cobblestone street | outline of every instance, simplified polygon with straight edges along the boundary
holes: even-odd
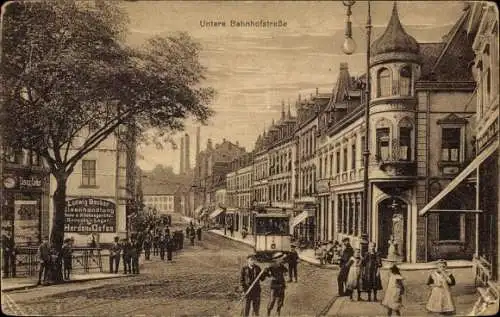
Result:
[[[242,308],[238,304],[240,294],[239,285],[239,268],[246,262],[246,255],[253,251],[250,247],[213,234],[205,234],[201,242],[197,241],[194,247],[185,244],[185,249],[175,255],[173,263],[162,262],[157,256],[146,262],[140,276],[101,281],[95,281],[82,284],[62,285],[9,293],[7,303],[3,307],[5,313],[19,313],[47,315],[135,316],[139,315],[154,316],[210,315],[231,316],[239,315]],[[315,315],[326,305],[336,291],[334,285],[335,271],[321,269],[305,263],[299,265],[299,283],[288,284],[284,307],[282,311],[284,315]],[[261,308],[261,314],[265,314],[265,310],[269,297],[269,288],[267,280],[263,285]],[[266,267],[264,262],[260,267]]]

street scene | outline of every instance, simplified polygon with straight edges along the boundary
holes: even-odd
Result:
[[[500,308],[499,260],[499,90],[498,7],[487,1],[214,1],[54,1],[15,1],[2,6],[0,142],[1,278],[2,313],[17,316],[372,316],[494,316]]]

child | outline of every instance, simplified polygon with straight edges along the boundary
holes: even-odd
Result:
[[[393,265],[390,270],[389,282],[388,283],[382,305],[386,307],[388,312],[388,316],[391,316],[394,310],[395,315],[399,316],[401,315],[400,310],[402,306],[402,296],[404,293],[403,277],[401,275],[399,269],[396,265]]]
[[[361,299],[360,292],[361,294],[360,283],[361,262],[362,262],[359,249],[355,249],[354,254],[350,259],[347,265],[349,268],[349,272],[347,277],[346,286],[347,290],[349,290],[350,299],[353,299],[353,292],[356,288],[358,295],[357,300],[359,301]]]
[[[446,271],[447,264],[446,261],[441,259],[437,261],[437,269],[429,275],[427,282],[432,288],[430,296],[427,303],[426,308],[429,312],[444,314],[452,314],[455,310],[455,306],[451,295],[450,286],[455,286],[455,281],[454,277],[451,273]]]
[[[68,238],[64,240],[64,245],[63,243],[61,254],[62,252],[63,268],[63,276],[64,280],[69,280],[70,278],[70,274],[72,267],[72,250],[71,239]]]

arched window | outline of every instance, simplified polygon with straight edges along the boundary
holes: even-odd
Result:
[[[382,119],[376,123],[376,150],[377,160],[385,161],[389,159],[391,155],[390,150],[390,130],[391,122],[386,119]]]
[[[411,88],[412,74],[411,67],[407,65],[400,69],[400,95],[405,96],[410,96],[411,94]]]
[[[377,93],[377,97],[381,97],[388,96],[391,94],[391,77],[390,70],[386,68],[383,68],[378,71],[377,79],[378,89]]]

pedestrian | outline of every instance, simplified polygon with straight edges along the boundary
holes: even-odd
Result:
[[[339,264],[339,261],[341,257],[342,248],[339,242],[338,241],[334,241],[333,248],[333,254],[332,263],[335,264]]]
[[[251,306],[254,315],[259,316],[260,303],[261,295],[261,290],[260,281],[262,281],[267,277],[263,275],[261,269],[255,262],[255,256],[250,254],[247,258],[247,265],[242,267],[240,280],[243,291],[243,296],[245,297],[244,316],[245,317],[249,316]]]
[[[327,242],[322,242],[319,248],[319,252],[320,264],[322,265],[327,264],[328,249]]]
[[[152,244],[151,239],[149,235],[147,235],[144,240],[143,245],[144,252],[145,256],[145,259],[149,261],[150,259],[150,252]]]
[[[122,243],[122,258],[124,266],[124,274],[130,274],[132,273],[131,266],[131,250],[132,246],[130,240],[125,238]]]
[[[164,234],[167,235],[169,235],[170,237],[171,231],[168,225],[167,225],[164,230]]]
[[[286,284],[284,274],[288,271],[283,264],[284,253],[278,252],[272,258],[274,263],[266,269],[266,273],[264,273],[266,277],[270,277],[271,279],[270,288],[271,286],[271,299],[268,305],[267,310],[267,316],[270,316],[272,310],[276,302],[277,305],[276,310],[279,317],[284,300]]]
[[[450,287],[455,285],[455,279],[452,273],[446,270],[447,264],[445,260],[441,259],[437,261],[436,269],[428,276],[427,283],[431,288],[431,292],[426,307],[429,312],[443,314],[453,314],[455,311],[455,307],[451,292]]]
[[[380,274],[380,269],[382,266],[382,260],[380,255],[376,249],[376,244],[372,242],[369,244],[368,251],[364,256],[362,260],[361,271],[361,280],[362,290],[368,293],[368,301],[371,301],[371,295],[373,291],[373,300],[377,302],[377,291],[382,290],[382,284]]]
[[[65,239],[62,247],[61,252],[63,264],[63,279],[66,280],[70,280],[70,275],[72,268],[72,250],[71,239],[67,238],[68,239]]]
[[[179,249],[183,249],[184,238],[184,234],[182,230],[180,231],[178,231],[179,239]]]
[[[393,312],[397,316],[401,315],[400,311],[402,307],[402,295],[404,294],[405,290],[403,282],[404,278],[401,276],[399,268],[394,264],[390,269],[390,274],[388,283],[382,304],[382,305],[386,307],[388,316],[391,316]]]
[[[293,278],[297,283],[297,267],[299,259],[298,253],[297,253],[295,244],[291,246],[291,251],[289,252],[287,256],[288,270],[289,278],[288,282],[292,282]]]
[[[132,274],[139,274],[139,266],[140,246],[140,241],[136,238],[131,241],[130,256],[131,262]]]
[[[120,260],[120,255],[122,247],[119,242],[119,237],[115,236],[114,238],[114,242],[112,244],[110,248],[110,254],[109,261],[110,273],[114,273],[117,274],[118,272]]]
[[[166,242],[167,243],[164,235],[161,235],[160,238],[159,242],[160,254],[160,259],[162,260],[166,259],[165,258]]]
[[[233,237],[234,237],[234,228],[233,224],[230,224],[229,226],[230,236]]]
[[[166,240],[165,238],[166,243],[167,259],[167,261],[172,261],[172,254],[174,246],[174,241],[172,237],[170,236],[166,236]]]
[[[345,288],[345,284],[349,272],[349,268],[347,265],[350,259],[354,255],[354,251],[349,242],[349,238],[345,238],[341,241],[344,245],[341,256],[339,260],[339,264],[340,268],[337,279],[338,285],[339,296],[344,296],[348,294]]]
[[[3,262],[3,269],[4,277],[10,277],[8,276],[15,277],[16,275],[16,264],[15,257],[16,259],[15,244],[13,238],[8,235],[2,235],[2,240]]]
[[[190,241],[192,246],[194,246],[194,242],[196,237],[196,235],[194,227],[190,227],[189,234]]]
[[[88,245],[90,249],[90,256],[93,256],[93,252],[97,245],[96,239],[94,233],[91,233],[91,237],[90,235],[88,242]]]
[[[42,239],[42,242],[38,248],[37,257],[38,257],[39,265],[39,272],[38,281],[37,285],[41,285],[46,283],[48,279],[51,261],[50,254],[50,247],[47,236]],[[42,280],[43,277],[43,282]]]
[[[160,235],[156,232],[153,239],[153,256],[158,256],[159,254],[159,245]]]
[[[361,264],[362,260],[360,254],[360,250],[355,248],[354,254],[351,258],[347,264],[349,268],[346,284],[346,288],[349,292],[350,299],[353,300],[353,294],[354,290],[357,290],[357,301],[361,300],[360,276],[361,272]]]
[[[196,230],[197,236],[198,241],[201,241],[202,234],[202,230],[201,226],[198,226]]]

